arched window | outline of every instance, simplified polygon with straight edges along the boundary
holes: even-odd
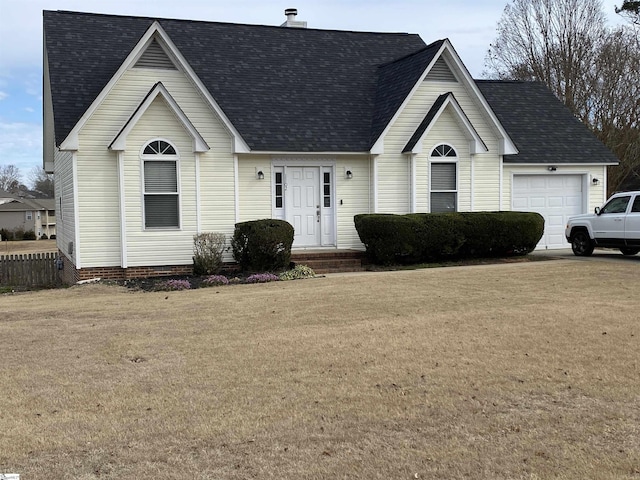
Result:
[[[178,168],[178,156],[176,148],[167,141],[157,139],[146,144],[142,151],[141,158],[143,162],[144,190],[144,214],[145,228],[179,228],[180,224],[179,205]]]
[[[446,144],[442,144],[435,147],[431,152],[430,169],[430,210],[432,213],[443,212],[453,212],[457,211],[457,170],[458,166],[457,159],[457,154],[454,148]]]

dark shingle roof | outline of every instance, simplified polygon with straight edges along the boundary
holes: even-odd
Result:
[[[158,21],[252,150],[301,151],[368,151],[371,140],[371,123],[376,105],[378,66],[423,49],[425,45],[419,36],[400,33],[371,33],[302,29],[192,21],[44,11],[44,26],[54,109],[56,142],[61,143],[111,78],[154,20]]]
[[[504,159],[505,163],[547,163],[552,164],[575,163],[617,163],[618,160],[611,151],[592,134],[589,129],[576,118],[547,88],[544,84],[537,82],[509,81],[476,80],[477,85],[520,152],[516,155],[506,155]]]
[[[419,51],[402,58],[379,67],[378,72],[378,81],[375,108],[371,129],[371,145],[376,141],[414,86],[421,75],[432,60],[444,42],[444,40],[439,40]]]

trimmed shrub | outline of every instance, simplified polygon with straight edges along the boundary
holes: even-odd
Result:
[[[294,233],[293,227],[286,221],[274,219],[259,220],[237,223],[235,229],[231,245],[234,257],[242,269],[246,271],[274,271],[281,270],[289,266]]]
[[[40,240],[47,240],[49,239],[47,235],[46,234],[42,234],[42,237],[41,235]]]
[[[221,233],[205,232],[193,236],[194,244],[194,254],[193,259],[194,265],[193,269],[195,275],[212,275],[217,273],[221,270],[223,263],[223,255],[225,250],[226,240],[226,236]]]
[[[499,256],[524,255],[532,251],[542,236],[544,229],[544,218],[537,213],[519,212],[458,212],[452,213],[394,215],[365,214],[354,217],[356,229],[372,261],[379,264],[400,263],[415,263],[426,261],[461,258],[473,258]]]

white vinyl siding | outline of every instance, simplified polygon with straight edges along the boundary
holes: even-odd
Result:
[[[258,156],[254,156],[240,155],[238,161],[239,200],[240,212],[240,222],[274,217],[273,216],[272,205],[272,199],[273,195],[272,188],[273,179],[272,178],[271,157],[266,155]],[[256,175],[258,171],[262,171],[265,179],[259,180]]]
[[[410,209],[410,158],[401,152],[440,94],[452,92],[471,123],[488,148],[488,152],[481,152],[471,156],[469,152],[469,142],[451,109],[446,109],[432,127],[423,142],[421,153],[415,156],[416,173],[415,184],[416,212],[429,212],[429,159],[432,148],[441,143],[451,144],[458,152],[458,209],[462,211],[499,210],[500,164],[497,133],[490,124],[482,106],[473,94],[468,93],[464,84],[447,81],[424,81],[420,85],[384,138],[384,152],[378,156],[378,213],[407,213]],[[473,163],[474,179],[470,178]]]
[[[78,177],[83,261],[83,267],[100,266],[116,266],[121,264],[119,197],[116,153],[107,149],[109,145],[154,85],[160,80],[210,147],[208,152],[199,154],[200,177],[200,230],[225,233],[228,237],[232,234],[235,221],[234,176],[234,162],[232,150],[232,138],[218,117],[188,79],[178,70],[134,68],[124,74],[80,132],[78,158]],[[127,235],[135,235],[142,230],[142,180],[140,154],[141,147],[152,138],[167,136],[174,132],[181,138],[179,148],[183,160],[189,155],[189,163],[181,166],[182,189],[181,209],[188,217],[181,218],[183,230],[158,241],[158,248],[144,247],[146,240],[139,239],[142,246],[138,246],[136,238],[128,250],[128,266],[143,265],[187,264],[192,262],[193,234],[196,230],[196,203],[195,158],[192,141],[160,96],[160,105],[152,105],[143,118],[146,123],[136,138],[129,136],[124,155],[125,167]],[[132,196],[128,191],[134,187],[138,193]]]
[[[197,233],[196,190],[196,170],[192,139],[171,111],[163,98],[157,97],[131,131],[127,139],[127,150],[124,155],[124,171],[126,215],[127,263],[128,267],[176,264],[187,264],[192,262],[193,235]],[[141,160],[140,153],[143,147],[151,140],[158,136],[158,132],[175,146],[180,155],[179,161],[168,161],[165,166],[175,165],[178,169],[174,178],[165,171],[165,175],[156,176],[152,190],[174,190],[178,188],[180,192],[179,206],[180,228],[146,228],[144,203],[146,197],[144,168],[145,160]],[[158,222],[166,222],[160,218],[163,212],[156,212]]]
[[[373,207],[370,201],[370,186],[373,180],[369,156],[339,156],[336,160],[336,203],[335,210],[337,217],[337,236],[338,248],[349,248],[364,249],[354,225],[354,215],[373,212]],[[352,171],[353,176],[350,180],[345,178],[345,172],[347,168]]]
[[[74,242],[76,227],[74,207],[73,164],[73,154],[70,152],[62,152],[56,149],[54,155],[55,192],[56,226],[56,242],[58,249],[68,256],[75,262],[75,248],[70,256],[68,251],[69,242]]]

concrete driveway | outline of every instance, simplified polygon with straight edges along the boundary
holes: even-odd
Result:
[[[619,250],[613,249],[595,249],[591,257],[583,257],[575,256],[570,248],[566,249],[540,250],[536,250],[530,254],[550,257],[583,261],[597,261],[634,263],[640,265],[640,254],[632,256],[624,256]]]

